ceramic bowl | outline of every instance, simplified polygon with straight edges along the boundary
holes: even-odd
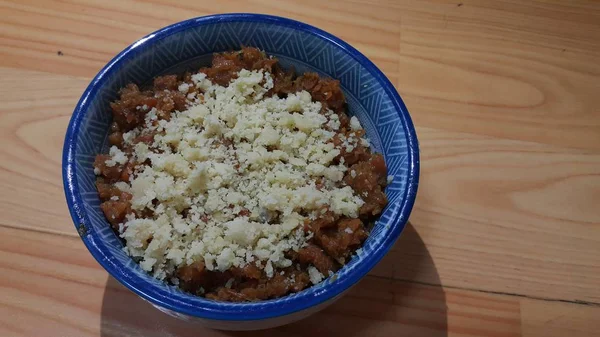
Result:
[[[107,272],[126,287],[164,312],[186,321],[195,322],[217,329],[238,330],[262,329],[292,322],[307,316],[329,305],[367,274],[389,250],[402,232],[414,203],[418,184],[419,170],[418,144],[414,128],[407,110],[395,88],[377,67],[357,50],[333,35],[303,23],[279,17],[253,14],[224,14],[191,19],[161,29],[139,40],[120,53],[97,74],[83,94],[75,109],[68,128],[64,145],[62,171],[67,202],[75,226],[88,250]],[[228,303],[212,301],[188,294],[153,278],[141,269],[122,249],[122,243],[104,218],[94,182],[93,162],[96,154],[107,150],[107,135],[111,121],[110,102],[117,98],[118,89],[131,82],[142,84],[152,80],[155,76],[209,64],[213,53],[239,49],[241,45],[257,47],[278,58],[284,67],[294,66],[298,73],[313,71],[339,80],[348,102],[349,114],[357,117],[364,127],[374,150],[383,154],[393,181],[386,189],[389,203],[360,251],[334,276],[315,286],[282,298],[252,303]]]

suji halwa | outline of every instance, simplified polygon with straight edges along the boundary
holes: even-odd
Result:
[[[332,275],[347,262],[368,236],[368,228],[379,216],[388,201],[383,190],[387,182],[386,167],[383,157],[370,151],[369,142],[358,120],[347,116],[345,99],[338,81],[309,73],[298,76],[282,68],[276,59],[255,48],[213,55],[212,67],[198,69],[197,73],[161,76],[154,79],[153,85],[143,88],[130,84],[121,89],[119,99],[111,103],[113,119],[108,138],[111,146],[108,154],[97,155],[94,165],[101,208],[112,227],[124,241],[124,250],[148,273],[193,294],[220,301],[252,301],[276,298],[304,289]]]

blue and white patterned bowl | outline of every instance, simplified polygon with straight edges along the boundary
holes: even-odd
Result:
[[[407,109],[391,83],[373,63],[351,46],[330,34],[309,25],[279,17],[251,14],[225,14],[198,18],[171,25],[141,39],[120,53],[101,70],[85,91],[76,107],[67,130],[63,155],[63,179],[68,206],[75,225],[83,241],[96,260],[119,282],[164,312],[187,321],[198,322],[217,329],[246,330],[267,328],[284,324],[303,318],[329,305],[369,272],[388,251],[402,232],[415,201],[419,175],[419,158],[416,134]],[[208,64],[213,53],[237,49],[242,45],[255,46],[279,58],[283,66],[294,66],[297,72],[313,71],[339,80],[349,103],[350,114],[357,116],[365,128],[375,150],[383,153],[393,182],[385,189],[390,202],[360,252],[333,277],[316,286],[283,298],[253,303],[228,303],[216,302],[187,294],[148,275],[128,256],[122,251],[122,244],[111,229],[100,210],[92,164],[96,154],[107,149],[107,135],[111,119],[109,103],[116,98],[118,90],[129,82],[146,83],[157,75],[172,72],[188,67]]]

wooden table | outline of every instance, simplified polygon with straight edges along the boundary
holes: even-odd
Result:
[[[600,1],[357,0],[352,2],[317,0],[286,2],[275,0],[238,1],[156,0],[149,2],[126,0],[1,0],[0,11],[0,336],[337,336],[557,336],[561,337],[600,336]],[[258,12],[294,18],[318,26],[346,40],[371,58],[394,83],[411,111],[421,144],[422,172],[417,202],[406,231],[385,260],[348,295],[328,309],[304,321],[278,329],[251,334],[219,332],[186,326],[152,308],[109,277],[85,249],[70,219],[64,199],[60,172],[63,135],[74,106],[93,75],[115,54],[140,37],[163,26],[192,17],[221,12]]]

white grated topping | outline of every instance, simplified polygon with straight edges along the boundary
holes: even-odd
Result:
[[[324,275],[317,270],[314,266],[309,266],[308,268],[308,272],[311,283],[316,284],[317,284],[323,280],[324,279]]]
[[[135,211],[152,210],[153,218],[136,218],[131,215],[123,225],[122,238],[126,239],[128,254],[141,259],[140,266],[161,280],[169,277],[178,267],[202,261],[207,269],[223,271],[253,263],[271,277],[276,269],[290,267],[293,262],[284,256],[285,251],[301,249],[314,233],[304,233],[303,224],[310,218],[300,214],[318,214],[325,207],[339,215],[355,217],[364,202],[349,186],[343,186],[342,179],[347,169],[343,162],[333,166],[332,161],[341,153],[330,141],[336,130],[339,126],[338,116],[329,110],[325,115],[320,113],[322,103],[314,102],[306,90],[284,98],[264,96],[273,86],[273,80],[269,72],[241,70],[228,87],[214,85],[201,73],[192,75],[192,83],[203,91],[203,99],[192,102],[186,111],[174,112],[169,120],[159,120],[155,108],[146,114],[144,129],[158,132],[150,146],[142,143],[135,144],[133,155],[138,163],[150,159],[151,165],[142,167],[134,173],[130,184],[124,183],[119,188],[132,194],[132,207]],[[111,147],[110,154],[113,165],[126,163],[128,159],[117,147]],[[141,130],[134,130],[124,134],[124,142],[130,146]],[[324,277],[312,266],[309,270],[312,283],[319,283]],[[352,136],[347,142],[350,147],[360,139]],[[316,187],[315,178],[321,179],[323,186]],[[182,84],[178,89],[186,93],[189,88]]]

